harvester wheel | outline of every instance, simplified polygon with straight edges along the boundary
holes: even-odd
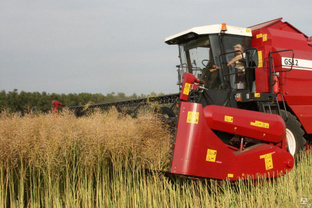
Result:
[[[300,123],[294,115],[289,112],[287,112],[288,117],[286,119],[286,113],[283,109],[281,112],[281,115],[285,121],[286,125],[286,135],[288,152],[293,155],[294,158],[296,159],[300,151],[304,149],[304,146],[306,142],[304,138],[303,137],[304,132],[302,128]]]

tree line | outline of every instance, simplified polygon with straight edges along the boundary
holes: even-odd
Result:
[[[100,93],[93,94],[91,93],[75,93],[63,94],[51,93],[41,92],[43,93],[35,92],[27,92],[23,91],[19,92],[16,88],[12,91],[7,92],[4,90],[0,91],[0,111],[7,110],[10,112],[19,113],[23,114],[33,112],[41,112],[46,113],[51,110],[52,101],[56,100],[68,106],[73,106],[89,104],[102,103],[119,101],[143,98],[147,96],[143,94],[139,95],[135,94],[135,93],[130,96],[126,96],[125,93],[120,92],[116,94],[114,92],[104,95]],[[157,96],[155,92],[148,96]]]

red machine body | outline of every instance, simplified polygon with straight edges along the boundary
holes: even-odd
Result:
[[[201,79],[196,78],[193,74],[188,73],[184,73],[183,76],[183,83],[180,95],[180,100],[182,100],[187,101],[189,97],[190,90],[195,89],[199,86],[198,85],[194,85],[194,83],[205,83],[200,80]]]
[[[286,138],[286,134],[285,130],[286,126],[283,120],[280,116],[275,114],[269,115],[265,113],[258,112],[252,111],[220,106],[210,105],[205,108],[204,111],[205,118],[209,128],[246,137],[257,139],[263,141],[275,143],[280,143]]]
[[[250,27],[253,36],[252,41],[252,47],[257,48],[259,57],[259,63],[258,67],[255,71],[255,75],[256,89],[257,93],[265,93],[270,91],[269,81],[270,77],[268,69],[270,60],[269,61],[270,52],[273,59],[273,64],[275,72],[278,72],[276,77],[276,73],[272,75],[278,85],[274,85],[274,92],[280,92],[282,93],[287,104],[297,117],[308,135],[312,133],[312,84],[312,48],[311,39],[288,22],[282,22],[282,18],[273,20]],[[293,63],[291,61],[294,56]]]
[[[237,180],[241,178],[252,177],[256,177],[262,175],[266,177],[274,177],[282,175],[292,168],[294,164],[294,160],[291,154],[287,152],[286,147],[282,148],[276,144],[285,140],[285,123],[276,115],[270,115],[263,113],[248,111],[239,109],[216,106],[207,106],[204,110],[201,104],[196,103],[182,102],[179,116],[179,120],[173,158],[171,165],[171,173],[185,175],[207,178]],[[225,132],[240,134],[253,138],[273,142],[270,144],[260,143],[247,148],[241,151],[223,143],[221,139],[211,130],[221,129]],[[274,135],[269,133],[274,128]]]
[[[286,130],[286,124],[280,115],[228,107],[213,105],[207,105],[204,109],[201,103],[188,102],[190,86],[194,85],[194,82],[202,83],[191,74],[185,73],[183,77],[182,89],[180,93],[181,102],[174,152],[171,164],[171,173],[175,174],[206,178],[221,179],[219,180],[229,179],[233,181],[240,179],[255,178],[261,176],[270,178],[280,176],[293,168],[294,164],[294,157],[287,151]],[[240,148],[235,147],[223,141],[218,131],[225,133],[233,138],[242,140]],[[243,148],[243,139],[248,140],[252,139],[258,142],[246,148]],[[186,94],[183,89],[188,89]],[[197,90],[201,90],[198,85]]]

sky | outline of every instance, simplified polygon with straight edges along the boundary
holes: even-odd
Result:
[[[281,17],[307,35],[312,37],[312,5],[311,0],[242,0],[238,1],[218,0],[127,0],[19,0],[0,0],[0,90],[11,91],[15,90],[28,92],[69,93],[100,93],[104,94],[122,92],[128,95],[137,94],[148,94],[152,92],[169,94],[178,92],[176,66],[179,62],[178,55],[178,47],[165,44],[165,38],[193,27],[206,25],[226,23],[233,26],[246,27]]]

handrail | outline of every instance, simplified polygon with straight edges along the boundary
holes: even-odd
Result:
[[[273,73],[272,68],[274,67],[273,64],[274,60],[272,56],[272,54],[277,53],[287,52],[290,51],[292,52],[292,56],[291,67],[289,70],[275,71],[275,67],[274,69],[274,73],[279,72],[288,72],[292,70],[294,63],[294,50],[292,49],[287,49],[283,50],[275,51],[270,51],[269,54],[269,76],[270,88],[270,92],[273,93],[273,79],[272,75]]]
[[[295,53],[293,49],[284,49],[286,50],[273,51],[272,53],[272,50],[269,54],[269,57],[272,57],[271,54],[276,53],[280,53],[290,51],[292,52],[292,57],[291,68],[289,70],[275,71],[278,72],[288,72],[292,70],[294,63],[294,53]]]

